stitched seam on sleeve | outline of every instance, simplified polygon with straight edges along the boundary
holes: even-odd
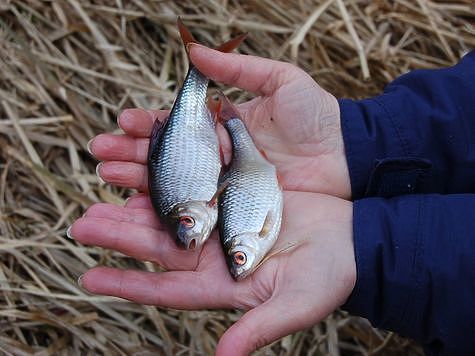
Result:
[[[396,123],[396,119],[395,117],[383,102],[380,98],[376,97],[371,99],[372,100],[378,104],[383,110],[386,114],[396,133],[397,138],[400,142],[401,148],[405,156],[409,156],[409,150],[408,145],[402,134],[402,130]]]
[[[421,288],[421,283],[419,263],[424,253],[424,230],[422,221],[424,221],[425,205],[425,199],[420,195],[417,200],[417,218],[416,222],[417,232],[413,247],[414,253],[411,263],[412,267],[411,272],[411,279],[409,285],[414,285],[414,290],[407,294],[409,297],[404,304],[402,316],[402,321],[408,328],[412,325],[413,321],[412,319],[416,317],[419,309],[414,307],[411,313],[411,306],[416,305],[417,297]]]

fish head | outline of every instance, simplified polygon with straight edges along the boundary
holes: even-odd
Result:
[[[177,243],[190,250],[196,249],[203,245],[208,238],[216,223],[217,219],[217,206],[209,206],[208,202],[196,201],[191,201],[180,205],[175,210],[174,216],[176,221]]]
[[[260,253],[259,238],[257,233],[250,233],[241,235],[237,238],[234,239],[232,245],[227,249],[226,260],[230,271],[232,275],[237,281],[245,278],[255,270],[262,258],[262,253]]]

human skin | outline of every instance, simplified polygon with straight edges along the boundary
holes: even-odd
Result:
[[[217,355],[244,355],[281,337],[316,324],[346,301],[354,286],[356,276],[352,240],[352,203],[343,199],[315,193],[285,191],[284,211],[281,233],[273,251],[285,250],[266,260],[251,276],[239,282],[233,280],[227,268],[216,231],[200,251],[186,251],[176,246],[172,237],[163,227],[151,207],[147,196],[139,195],[129,200],[124,208],[110,204],[96,204],[90,207],[84,216],[73,224],[70,233],[75,240],[84,244],[98,246],[114,250],[140,260],[152,261],[165,268],[168,272],[155,273],[132,270],[122,270],[106,267],[96,267],[86,272],[81,279],[81,286],[93,294],[118,296],[139,303],[181,309],[236,308],[246,311],[242,318],[228,329],[220,340],[216,351]]]
[[[258,148],[264,151],[271,162],[276,165],[284,189],[292,190],[324,193],[348,199],[352,196],[341,130],[339,107],[335,97],[321,88],[310,76],[296,66],[287,63],[251,56],[218,52],[195,43],[190,50],[190,58],[200,71],[213,80],[253,92],[258,96],[248,102],[237,106]],[[146,161],[148,146],[148,138],[153,122],[150,118],[150,114],[162,121],[167,115],[167,111],[146,112],[140,109],[124,110],[118,119],[119,126],[127,132],[128,136],[113,136],[109,134],[100,135],[93,140],[90,147],[97,159],[105,161],[98,169],[101,178],[110,183],[146,191],[147,187]],[[228,142],[222,140],[225,151],[230,151]]]
[[[99,267],[87,271],[81,278],[81,286],[92,293],[117,296],[139,303],[184,309],[221,308],[238,308],[246,311],[242,318],[227,330],[220,340],[216,351],[217,355],[244,355],[285,335],[314,325],[346,301],[356,282],[356,271],[352,233],[352,203],[341,198],[349,199],[351,190],[341,134],[338,104],[335,98],[321,88],[304,72],[292,65],[250,56],[220,53],[195,44],[190,51],[192,62],[211,79],[254,92],[258,97],[238,107],[256,144],[276,166],[284,189],[284,212],[281,232],[274,251],[289,248],[272,256],[248,278],[239,282],[234,281],[228,272],[216,231],[200,251],[180,250],[154,213],[147,195],[146,158],[151,127],[154,119],[164,120],[167,111],[125,110],[117,120],[125,135],[100,134],[90,144],[91,153],[102,162],[97,172],[105,182],[138,189],[146,193],[134,196],[122,207],[106,204],[96,204],[90,207],[84,216],[71,226],[70,235],[81,243],[112,249],[141,260],[152,261],[164,267],[167,272],[155,273]],[[223,146],[229,151],[229,143],[222,139]]]

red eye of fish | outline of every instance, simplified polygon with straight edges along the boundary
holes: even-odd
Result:
[[[195,224],[195,222],[193,218],[189,216],[184,216],[180,218],[180,223],[189,228],[192,228]]]
[[[240,266],[245,264],[247,260],[247,257],[245,253],[240,251],[239,251],[233,254],[233,256],[234,263],[235,263]]]

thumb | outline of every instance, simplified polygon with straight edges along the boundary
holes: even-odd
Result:
[[[287,82],[291,81],[300,70],[291,64],[258,57],[254,56],[220,52],[196,43],[192,43],[189,47],[190,60],[204,75],[215,81],[219,82],[253,92],[260,95],[270,96],[281,86]]]
[[[284,298],[280,297],[277,299],[271,299],[257,307],[249,311],[239,320],[227,330],[221,338],[217,346],[216,352],[216,356],[231,355],[247,355],[256,350],[284,336],[311,326],[316,322],[316,316],[311,314],[302,304],[296,305],[295,298]]]

